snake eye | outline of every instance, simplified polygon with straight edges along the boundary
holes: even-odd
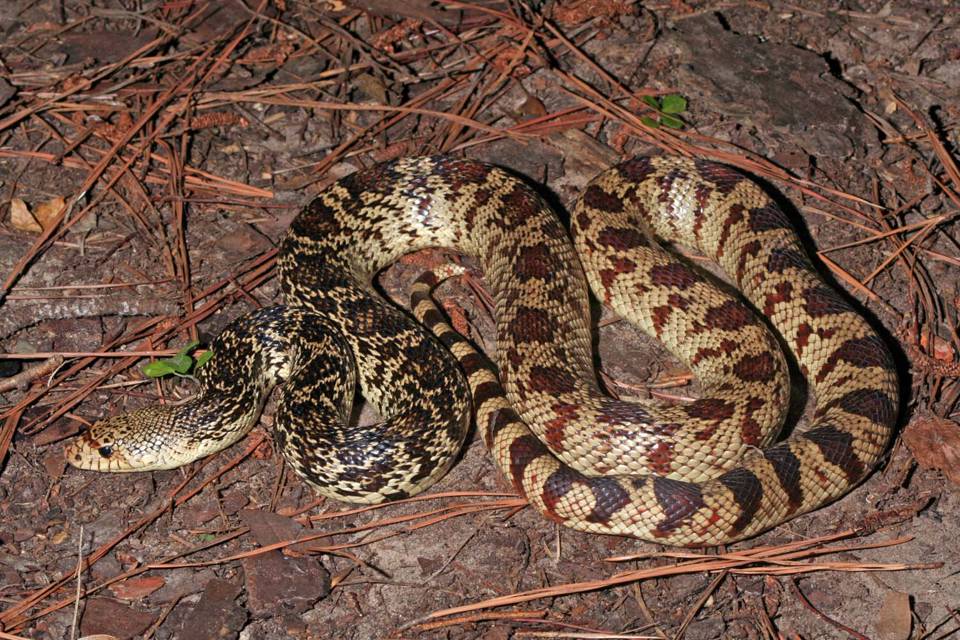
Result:
[[[98,449],[99,454],[104,458],[110,458],[113,452],[113,448],[109,445],[105,445]]]

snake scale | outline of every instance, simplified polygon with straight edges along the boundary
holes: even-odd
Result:
[[[201,393],[184,407],[151,407],[101,421],[67,447],[67,458],[75,466],[108,471],[177,467],[236,441],[253,426],[270,387],[283,382],[274,431],[278,448],[296,471],[325,494],[349,501],[376,502],[419,492],[445,473],[460,449],[472,414],[501,471],[546,517],[582,531],[633,536],[665,544],[692,546],[715,545],[746,538],[836,499],[865,477],[882,455],[892,434],[899,402],[895,366],[885,343],[859,314],[816,273],[785,215],[758,185],[730,167],[700,160],[658,156],[632,159],[609,170],[588,184],[571,214],[570,231],[527,183],[492,165],[441,157],[401,159],[346,176],[322,192],[293,220],[277,258],[286,306],[258,310],[236,321],[213,342],[214,358],[200,371]],[[595,374],[588,290],[617,313],[657,339],[689,366],[703,390],[698,400],[668,405],[619,401],[603,394]],[[426,272],[412,289],[415,320],[382,299],[371,284],[378,272],[409,251],[440,246],[477,258],[496,307],[496,368],[463,337],[448,326],[429,295],[443,273]],[[775,445],[791,394],[787,364],[768,322],[791,352],[817,400],[810,426]],[[658,245],[654,240],[692,248],[718,264],[749,304]],[[354,383],[386,419],[369,432],[349,424]]]

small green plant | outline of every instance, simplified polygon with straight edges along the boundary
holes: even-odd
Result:
[[[146,377],[159,378],[171,375],[182,377],[190,377],[191,370],[195,371],[205,364],[213,355],[212,350],[208,350],[195,358],[190,354],[199,345],[199,341],[192,341],[178,351],[176,355],[149,363],[141,368]]]
[[[648,116],[642,116],[641,121],[646,125],[653,128],[663,126],[675,129],[682,129],[686,123],[678,116],[687,110],[687,101],[683,96],[676,94],[670,94],[658,98],[651,96],[643,96],[642,101],[658,112],[656,119]]]

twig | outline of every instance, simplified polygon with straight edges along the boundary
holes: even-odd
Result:
[[[71,640],[75,639],[78,627],[80,602],[81,598],[82,582],[81,578],[83,566],[83,557],[82,553],[83,541],[83,535],[84,529],[82,523],[79,529],[78,550],[76,572],[76,583],[75,604],[73,612],[73,617],[71,627]]]
[[[870,640],[869,638],[846,625],[837,621],[823,613],[814,607],[800,590],[794,578],[787,581],[792,591],[804,607],[835,627],[848,634],[857,640]]]
[[[14,389],[26,389],[30,382],[38,378],[48,375],[57,369],[64,363],[64,357],[58,354],[53,354],[43,363],[26,369],[15,375],[0,381],[0,392],[5,392]],[[0,359],[4,359],[2,354],[0,354]]]

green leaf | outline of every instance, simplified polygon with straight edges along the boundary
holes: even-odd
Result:
[[[670,115],[663,114],[660,119],[660,123],[665,126],[671,128],[676,129],[680,129],[684,127],[685,123],[680,119]]]
[[[213,350],[207,350],[195,359],[196,361],[194,367],[195,370],[201,367],[210,360],[213,356]]]
[[[659,111],[661,107],[659,101],[653,96],[646,95],[641,98],[644,103],[653,108]]]
[[[185,374],[189,371],[193,364],[193,358],[185,353],[181,352],[170,358],[162,360],[161,362],[165,362],[171,366],[177,374]]]
[[[683,96],[676,94],[671,94],[663,97],[661,101],[663,114],[680,114],[687,110],[687,101]]]
[[[197,347],[200,343],[197,339],[189,343],[182,348],[178,351],[178,355],[184,355],[188,354]]]
[[[164,360],[160,360],[146,364],[142,368],[143,373],[147,376],[153,378],[158,378],[170,375],[176,373],[174,368]]]
[[[202,533],[197,536],[201,542],[208,542],[212,541],[216,539],[216,535],[209,533]]]
[[[192,341],[183,347],[173,356],[150,363],[142,367],[142,371],[149,377],[158,378],[170,375],[187,376],[192,368],[201,366],[213,356],[212,351],[207,351],[196,360],[189,354],[200,345],[199,341]]]
[[[659,128],[660,123],[656,120],[647,116],[641,116],[641,122],[645,125],[651,128]]]

